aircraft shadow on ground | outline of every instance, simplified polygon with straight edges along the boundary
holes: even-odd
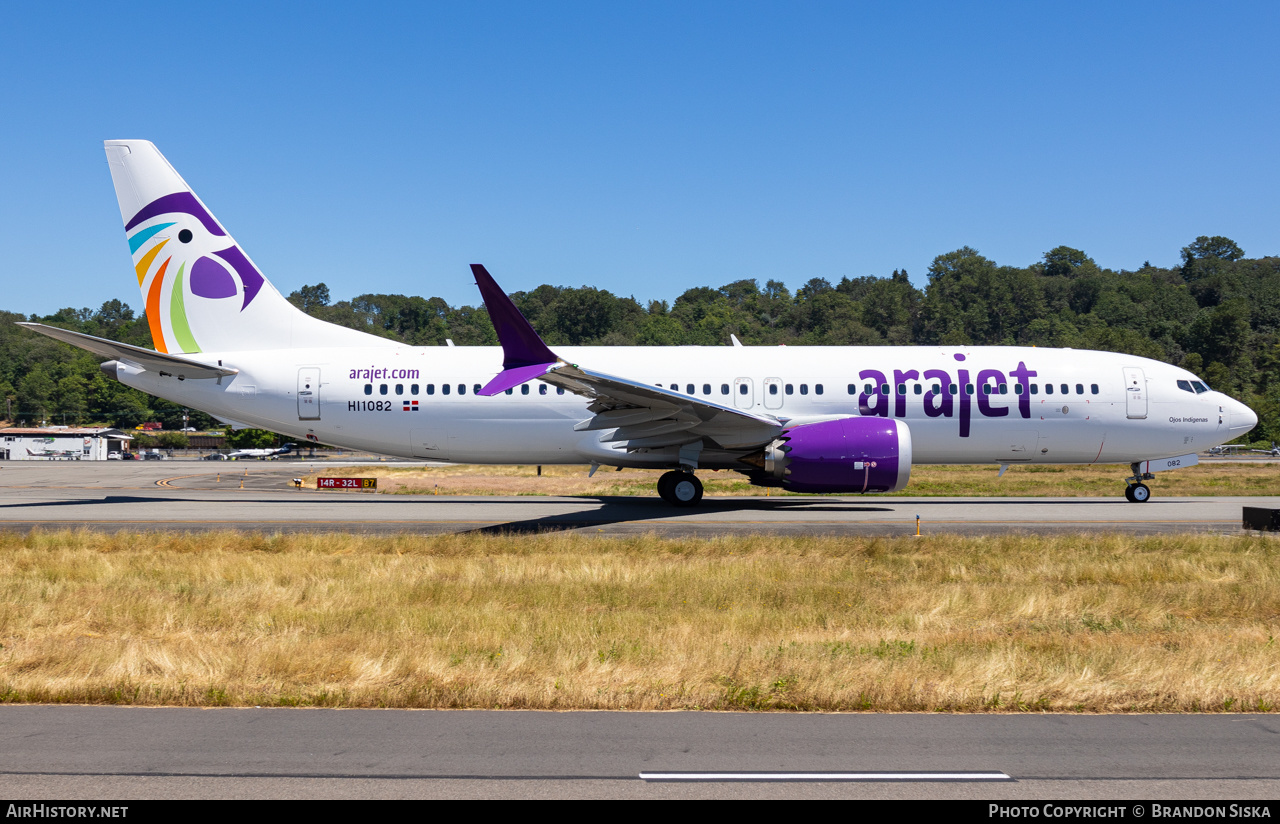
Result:
[[[576,498],[576,500],[593,500],[600,503],[599,508],[584,512],[562,513],[490,525],[465,531],[461,534],[533,534],[650,521],[664,521],[686,515],[752,512],[776,512],[786,510],[802,510],[807,513],[893,512],[893,508],[852,505],[834,505],[828,502],[798,500],[724,499],[704,499],[699,506],[687,509],[674,507],[658,498],[593,496]],[[731,522],[691,521],[688,526],[710,529],[720,526],[731,528],[736,525]],[[519,503],[539,503],[536,499]],[[787,526],[784,520],[776,526]]]
[[[0,509],[72,506],[90,506],[104,504],[125,504],[144,503],[148,504],[161,503],[190,503],[190,499],[175,497],[110,496],[99,499],[75,499],[56,501],[30,502],[23,502],[7,504],[0,504]]]

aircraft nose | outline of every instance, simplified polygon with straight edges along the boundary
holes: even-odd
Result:
[[[1229,428],[1234,433],[1242,434],[1254,428],[1258,422],[1258,417],[1254,411],[1242,403],[1232,401],[1228,409],[1229,415]]]

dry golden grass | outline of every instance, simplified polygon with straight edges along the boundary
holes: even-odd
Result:
[[[35,532],[0,537],[0,701],[210,705],[935,711],[1272,711],[1280,697],[1280,544],[1265,536],[1093,536],[901,539],[738,537],[720,539],[598,538],[568,534],[533,536],[395,536]]]
[[[604,467],[589,479],[587,466],[544,466],[539,478],[536,466],[463,466],[443,467],[380,467],[323,471],[322,476],[358,475],[379,478],[380,491],[398,494],[601,496],[654,496],[659,470],[625,470],[618,472]],[[910,485],[896,496],[986,496],[1117,497],[1124,491],[1125,466],[1013,466],[999,479],[995,464],[978,466],[913,466]],[[1156,479],[1147,482],[1156,496],[1280,495],[1280,464],[1214,463],[1158,474]],[[707,495],[765,495],[767,489],[753,486],[737,472],[700,472]],[[788,494],[772,488],[768,495]],[[307,484],[314,486],[314,475]]]

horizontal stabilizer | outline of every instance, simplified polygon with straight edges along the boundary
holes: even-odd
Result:
[[[208,379],[234,375],[238,373],[236,369],[209,365],[187,358],[163,353],[42,324],[26,322],[17,322],[20,326],[102,356],[111,358],[138,368],[184,379]]]

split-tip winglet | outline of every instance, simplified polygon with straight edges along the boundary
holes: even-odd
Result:
[[[561,361],[547,346],[519,310],[482,265],[472,263],[471,268],[486,308],[503,349],[503,371],[481,389],[479,394],[486,396],[496,394],[545,374]]]

